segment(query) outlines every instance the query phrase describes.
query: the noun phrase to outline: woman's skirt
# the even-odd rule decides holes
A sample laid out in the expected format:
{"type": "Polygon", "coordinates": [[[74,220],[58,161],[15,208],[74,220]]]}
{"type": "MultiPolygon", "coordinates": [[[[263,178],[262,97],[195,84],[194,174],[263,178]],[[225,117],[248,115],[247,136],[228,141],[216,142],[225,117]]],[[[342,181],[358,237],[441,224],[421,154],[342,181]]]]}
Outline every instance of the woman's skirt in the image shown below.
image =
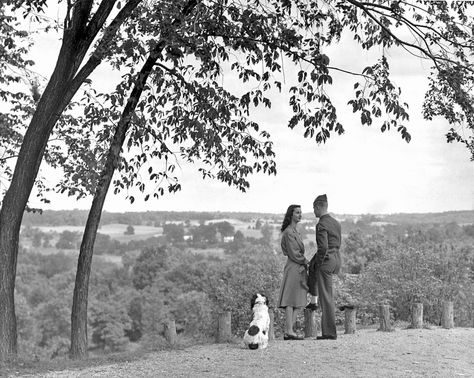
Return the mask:
{"type": "Polygon", "coordinates": [[[307,275],[305,266],[296,263],[289,259],[288,259],[284,268],[283,277],[280,289],[278,303],[278,307],[283,308],[288,306],[295,307],[304,307],[307,302],[307,292],[308,288],[307,283],[307,275]]]}

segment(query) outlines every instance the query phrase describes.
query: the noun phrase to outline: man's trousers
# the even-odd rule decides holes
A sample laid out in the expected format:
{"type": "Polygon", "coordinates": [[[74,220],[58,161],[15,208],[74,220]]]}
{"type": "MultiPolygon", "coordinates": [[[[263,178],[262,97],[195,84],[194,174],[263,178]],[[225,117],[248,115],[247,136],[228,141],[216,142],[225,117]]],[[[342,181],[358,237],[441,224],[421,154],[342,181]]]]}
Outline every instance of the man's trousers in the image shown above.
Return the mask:
{"type": "Polygon", "coordinates": [[[319,306],[321,307],[322,315],[321,320],[322,336],[337,337],[335,318],[335,306],[333,292],[333,275],[339,272],[341,265],[340,252],[338,252],[328,254],[323,262],[316,270],[316,277],[319,299],[319,306]]]}

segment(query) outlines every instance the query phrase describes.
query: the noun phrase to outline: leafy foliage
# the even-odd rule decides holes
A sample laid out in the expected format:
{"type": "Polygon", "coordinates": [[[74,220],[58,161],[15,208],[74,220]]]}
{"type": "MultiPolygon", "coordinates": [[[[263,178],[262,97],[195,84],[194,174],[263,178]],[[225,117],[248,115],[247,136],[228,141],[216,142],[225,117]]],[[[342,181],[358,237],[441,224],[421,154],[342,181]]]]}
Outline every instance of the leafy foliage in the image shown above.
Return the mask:
{"type": "Polygon", "coordinates": [[[0,8],[0,38],[2,42],[0,48],[0,97],[3,105],[0,111],[0,190],[3,192],[7,186],[13,172],[10,161],[16,157],[25,129],[25,123],[34,110],[35,99],[28,91],[29,86],[35,83],[30,68],[34,63],[26,58],[31,43],[28,32],[20,28],[20,21],[6,4],[0,8]]]}
{"type": "Polygon", "coordinates": [[[126,337],[126,333],[131,327],[131,320],[128,314],[127,304],[121,294],[120,296],[110,296],[106,302],[102,300],[96,300],[91,303],[91,312],[89,318],[89,323],[92,330],[92,342],[97,346],[107,351],[115,351],[124,350],[130,340],[126,337]]]}
{"type": "Polygon", "coordinates": [[[134,287],[139,290],[143,289],[152,285],[154,278],[161,272],[165,271],[167,266],[167,257],[166,250],[161,247],[157,248],[147,248],[138,256],[136,263],[133,267],[132,280],[134,287]]]}
{"type": "MultiPolygon", "coordinates": [[[[112,66],[121,72],[123,79],[112,93],[98,93],[93,88],[85,95],[81,106],[83,116],[63,121],[60,131],[69,151],[58,159],[67,173],[56,189],[80,197],[94,192],[115,127],[129,101],[138,101],[136,108],[129,117],[130,126],[119,163],[120,176],[114,180],[115,193],[135,187],[148,199],[180,190],[180,179],[175,172],[181,161],[193,162],[205,178],[212,177],[244,191],[249,187],[247,176],[255,172],[276,173],[276,166],[269,134],[249,118],[253,107],[271,107],[271,98],[283,90],[282,82],[288,80],[288,101],[293,113],[288,123],[289,127],[304,126],[303,135],[323,144],[333,133],[344,133],[327,87],[334,85],[332,72],[354,73],[362,79],[354,84],[354,96],[348,103],[354,112],[360,113],[361,123],[369,125],[379,118],[381,131],[396,129],[408,143],[411,137],[404,122],[408,121],[408,105],[402,101],[400,89],[390,79],[388,51],[400,47],[433,63],[433,85],[426,97],[425,116],[443,115],[453,124],[462,124],[472,111],[468,107],[468,91],[449,88],[438,73],[463,67],[463,88],[468,88],[472,73],[468,59],[470,27],[467,5],[452,4],[448,7],[422,2],[394,3],[348,1],[307,2],[297,1],[242,4],[238,2],[191,2],[141,4],[126,24],[123,33],[114,39],[107,52],[107,58],[112,66]],[[379,60],[358,73],[331,66],[325,47],[337,44],[345,34],[352,35],[362,49],[372,50],[382,45],[379,60]],[[133,86],[139,78],[138,63],[155,54],[157,62],[139,99],[130,98],[133,86]],[[444,107],[439,106],[442,92],[457,93],[444,107]],[[222,81],[225,75],[241,83],[240,89],[231,88],[222,81]],[[78,136],[74,130],[81,124],[87,131],[78,136]],[[451,110],[458,102],[461,109],[454,118],[451,110]],[[417,36],[411,40],[407,29],[417,36]],[[292,68],[285,73],[285,64],[292,68]],[[294,67],[301,67],[293,75],[294,67]]],[[[457,132],[456,137],[447,135],[449,140],[468,141],[457,132]]],[[[129,194],[130,201],[134,201],[134,194],[129,194]]]]}
{"type": "MultiPolygon", "coordinates": [[[[241,336],[248,325],[251,315],[249,300],[255,291],[264,292],[270,298],[270,307],[275,305],[285,260],[273,243],[269,244],[263,238],[253,241],[237,231],[233,242],[227,244],[228,250],[218,256],[206,255],[205,250],[192,253],[185,244],[162,245],[156,241],[138,254],[126,254],[122,259],[122,265],[114,265],[99,257],[94,260],[90,280],[90,296],[88,322],[91,350],[98,353],[128,349],[130,342],[138,343],[145,348],[166,348],[162,325],[169,319],[175,320],[179,339],[188,342],[212,342],[215,335],[217,314],[225,309],[232,312],[232,331],[237,336],[241,336]]],[[[344,273],[335,278],[336,306],[350,303],[358,305],[358,321],[368,325],[378,322],[378,304],[385,302],[390,303],[395,320],[408,320],[411,301],[421,300],[424,305],[425,321],[439,324],[442,301],[446,299],[454,300],[455,324],[461,326],[472,324],[474,254],[469,225],[460,226],[449,222],[438,224],[428,223],[372,225],[378,218],[366,216],[356,224],[344,241],[342,250],[344,273]]],[[[43,359],[64,356],[68,351],[70,318],[70,295],[74,281],[73,269],[76,257],[64,253],[44,256],[23,251],[20,255],[17,284],[17,310],[22,354],[43,359]]],[[[278,338],[284,323],[283,310],[275,309],[275,330],[278,338]]],[[[344,313],[337,310],[337,323],[343,325],[344,313]]],[[[36,230],[31,228],[24,231],[31,238],[36,230]]]]}
{"type": "Polygon", "coordinates": [[[359,296],[360,302],[372,316],[377,317],[377,306],[382,303],[388,302],[393,309],[395,318],[402,320],[409,320],[411,305],[416,302],[424,303],[424,317],[433,324],[440,324],[442,303],[445,299],[454,301],[457,309],[456,316],[456,325],[466,325],[472,322],[470,308],[472,304],[473,280],[472,261],[474,257],[474,249],[466,247],[450,247],[446,245],[426,244],[419,244],[410,246],[398,246],[385,250],[383,256],[372,263],[363,271],[359,278],[356,291],[359,296]]]}
{"type": "Polygon", "coordinates": [[[56,244],[56,248],[63,249],[76,249],[77,245],[80,235],[76,232],[65,230],[60,234],[58,242],[56,244]]]}
{"type": "Polygon", "coordinates": [[[184,236],[185,232],[183,225],[178,225],[171,223],[167,223],[163,225],[163,233],[166,237],[169,242],[181,242],[184,240],[184,236]]]}

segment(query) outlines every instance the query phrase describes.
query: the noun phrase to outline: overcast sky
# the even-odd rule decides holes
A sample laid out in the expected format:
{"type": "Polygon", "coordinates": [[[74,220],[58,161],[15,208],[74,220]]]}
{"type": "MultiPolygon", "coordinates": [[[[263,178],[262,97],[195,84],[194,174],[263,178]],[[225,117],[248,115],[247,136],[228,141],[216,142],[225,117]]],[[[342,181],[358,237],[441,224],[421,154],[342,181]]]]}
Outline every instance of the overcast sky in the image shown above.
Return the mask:
{"type": "MultiPolygon", "coordinates": [[[[302,205],[304,213],[312,211],[312,201],[316,195],[324,193],[328,196],[330,211],[339,214],[422,212],[436,212],[474,209],[474,163],[469,160],[469,153],[460,143],[448,144],[444,138],[449,126],[445,120],[439,119],[429,122],[422,119],[421,106],[427,86],[429,63],[391,51],[390,62],[394,82],[402,87],[402,99],[410,105],[410,121],[406,123],[413,140],[407,144],[395,130],[382,133],[377,125],[363,126],[347,104],[355,80],[353,76],[335,74],[332,92],[334,101],[338,107],[338,115],[346,130],[343,136],[333,135],[325,145],[318,145],[313,141],[304,138],[302,128],[291,130],[286,126],[291,114],[288,105],[288,95],[284,93],[272,98],[272,109],[255,110],[253,115],[263,128],[270,132],[276,154],[277,176],[257,174],[250,178],[251,187],[245,194],[220,182],[202,178],[195,168],[183,164],[177,173],[181,179],[182,189],[179,193],[166,195],[160,199],[146,202],[137,199],[133,205],[126,202],[123,196],[109,195],[104,209],[111,212],[164,210],[175,211],[244,211],[283,213],[289,204],[296,203],[302,205]]],[[[346,42],[327,51],[331,59],[331,65],[349,68],[362,67],[375,63],[375,55],[365,52],[346,42]]],[[[53,36],[39,38],[31,54],[38,72],[49,78],[59,50],[59,41],[53,36]]],[[[51,209],[89,209],[91,198],[79,201],[59,195],[52,197],[51,209]]],[[[115,75],[103,67],[93,75],[94,83],[103,88],[115,86],[115,75]]],[[[31,206],[45,207],[32,197],[31,206]]],[[[54,174],[47,174],[54,182],[54,174]]],[[[233,81],[229,76],[223,79],[233,81]]]]}

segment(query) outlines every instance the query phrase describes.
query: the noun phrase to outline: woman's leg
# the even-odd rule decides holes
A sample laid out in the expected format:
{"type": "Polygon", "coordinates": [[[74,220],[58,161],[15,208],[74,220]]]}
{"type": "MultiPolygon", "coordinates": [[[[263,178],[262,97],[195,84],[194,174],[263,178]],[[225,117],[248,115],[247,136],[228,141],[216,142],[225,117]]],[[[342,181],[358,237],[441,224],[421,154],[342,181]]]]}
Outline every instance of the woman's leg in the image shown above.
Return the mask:
{"type": "Polygon", "coordinates": [[[289,306],[286,306],[285,311],[286,318],[285,327],[285,333],[291,335],[295,335],[295,333],[293,330],[293,324],[294,311],[293,307],[289,306]]]}
{"type": "Polygon", "coordinates": [[[292,329],[295,334],[296,334],[294,327],[295,327],[296,323],[297,317],[299,310],[298,308],[293,308],[292,321],[292,329]]]}

